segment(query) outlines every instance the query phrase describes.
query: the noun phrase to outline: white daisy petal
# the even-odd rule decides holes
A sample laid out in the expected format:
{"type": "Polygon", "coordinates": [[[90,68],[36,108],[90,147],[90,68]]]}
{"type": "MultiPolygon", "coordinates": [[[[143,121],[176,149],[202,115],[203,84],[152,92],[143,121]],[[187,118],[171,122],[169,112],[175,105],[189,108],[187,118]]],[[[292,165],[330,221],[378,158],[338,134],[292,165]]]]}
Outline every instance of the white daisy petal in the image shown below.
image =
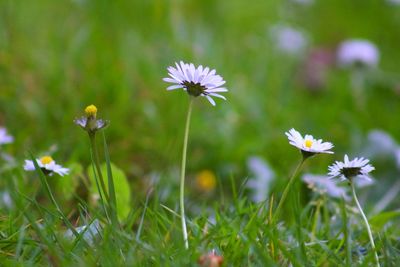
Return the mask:
{"type": "Polygon", "coordinates": [[[219,94],[214,93],[210,93],[207,95],[212,96],[226,100],[227,99],[223,96],[219,94]]]}
{"type": "Polygon", "coordinates": [[[168,87],[167,86],[167,90],[172,90],[184,87],[181,85],[172,85],[168,87]]]}
{"type": "Polygon", "coordinates": [[[367,180],[371,180],[368,173],[376,169],[372,165],[368,164],[370,160],[363,158],[355,158],[350,161],[348,155],[344,155],[344,162],[335,161],[335,163],[328,167],[328,174],[331,178],[338,177],[344,179],[352,180],[352,178],[357,177],[363,178],[367,180]]]}
{"type": "Polygon", "coordinates": [[[210,103],[214,106],[216,105],[215,101],[209,96],[207,94],[206,97],[210,103]]]}

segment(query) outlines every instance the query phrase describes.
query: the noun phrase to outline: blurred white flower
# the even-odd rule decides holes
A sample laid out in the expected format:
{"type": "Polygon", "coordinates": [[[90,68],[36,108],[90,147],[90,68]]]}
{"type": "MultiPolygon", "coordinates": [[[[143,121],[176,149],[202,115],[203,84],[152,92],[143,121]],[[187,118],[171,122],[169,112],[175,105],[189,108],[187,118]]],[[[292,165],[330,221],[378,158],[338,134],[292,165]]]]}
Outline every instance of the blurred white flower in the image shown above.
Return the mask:
{"type": "MultiPolygon", "coordinates": [[[[52,176],[54,172],[55,173],[59,174],[61,176],[67,175],[69,173],[69,169],[57,164],[56,163],[50,156],[45,156],[39,159],[36,159],[38,166],[42,169],[44,173],[50,175],[48,176],[52,176]]],[[[24,169],[24,170],[29,171],[33,171],[36,169],[32,160],[25,160],[24,169]]]]}
{"type": "Polygon", "coordinates": [[[329,150],[333,148],[333,144],[329,142],[323,142],[322,139],[316,139],[311,135],[307,135],[303,138],[301,134],[299,132],[292,128],[292,129],[285,133],[289,140],[289,143],[294,146],[300,149],[303,154],[303,156],[307,157],[319,153],[325,153],[332,154],[335,153],[329,150]]]}
{"type": "Polygon", "coordinates": [[[11,209],[13,205],[11,196],[9,192],[7,191],[4,191],[0,192],[0,207],[5,207],[9,209],[11,209]]]}
{"type": "Polygon", "coordinates": [[[13,136],[9,135],[7,132],[6,128],[2,127],[0,127],[0,144],[3,144],[12,143],[14,140],[13,136]]]}
{"type": "Polygon", "coordinates": [[[292,0],[293,2],[305,5],[310,5],[314,3],[314,0],[292,0]]]}
{"type": "Polygon", "coordinates": [[[394,152],[395,157],[397,166],[400,170],[400,147],[398,147],[394,152]]]}
{"type": "Polygon", "coordinates": [[[270,186],[275,177],[275,173],[269,165],[265,160],[257,156],[252,156],[247,161],[247,166],[252,175],[246,185],[252,192],[252,200],[257,203],[265,200],[268,196],[270,190],[270,186]]]}
{"type": "Polygon", "coordinates": [[[328,174],[331,178],[338,177],[342,180],[349,179],[351,182],[354,177],[358,176],[367,180],[371,180],[371,178],[367,175],[376,168],[369,164],[369,160],[362,157],[358,158],[357,157],[350,161],[346,154],[344,157],[344,162],[336,161],[335,163],[328,167],[329,172],[328,174]]]}
{"type": "Polygon", "coordinates": [[[390,154],[394,153],[397,148],[398,150],[398,145],[394,139],[387,133],[381,130],[372,130],[368,133],[368,137],[369,145],[368,149],[373,155],[380,154],[390,154]]]}
{"type": "Polygon", "coordinates": [[[400,5],[400,0],[386,0],[387,3],[394,5],[400,5]]]}
{"type": "Polygon", "coordinates": [[[292,55],[296,55],[302,53],[305,49],[308,43],[308,41],[304,33],[291,27],[282,25],[276,25],[271,28],[270,33],[273,40],[277,49],[284,53],[292,55]]]}
{"type": "Polygon", "coordinates": [[[370,67],[374,67],[378,64],[379,60],[379,53],[378,49],[374,44],[367,40],[357,39],[348,40],[341,43],[339,47],[337,52],[337,56],[338,64],[343,67],[347,67],[356,65],[360,65],[370,67]]]}
{"type": "Polygon", "coordinates": [[[388,133],[382,130],[371,130],[368,134],[368,145],[364,148],[364,153],[370,157],[389,157],[395,160],[396,165],[400,170],[400,146],[392,136],[388,133]]]}
{"type": "MultiPolygon", "coordinates": [[[[76,232],[80,235],[83,231],[84,232],[82,236],[85,241],[90,245],[94,244],[96,238],[100,236],[101,225],[98,219],[95,219],[91,224],[85,225],[75,228],[76,232]]],[[[69,238],[73,238],[74,237],[73,233],[69,228],[65,233],[65,237],[69,238]]]]}
{"type": "Polygon", "coordinates": [[[211,70],[207,67],[203,68],[202,64],[196,68],[192,63],[188,64],[181,61],[179,63],[175,63],[176,68],[171,66],[167,68],[169,77],[163,78],[164,81],[173,84],[166,89],[168,90],[183,89],[190,95],[195,97],[202,96],[206,97],[211,104],[215,107],[215,101],[211,98],[214,97],[221,98],[225,100],[227,99],[223,96],[218,93],[229,91],[226,87],[221,87],[226,83],[221,76],[216,74],[215,69],[211,70]]]}
{"type": "Polygon", "coordinates": [[[321,194],[325,194],[325,193],[331,197],[335,198],[339,198],[343,197],[346,199],[350,198],[346,195],[347,192],[345,188],[338,185],[338,180],[330,179],[331,178],[325,175],[321,175],[305,174],[302,176],[302,180],[307,184],[309,188],[321,194]]]}
{"type": "Polygon", "coordinates": [[[356,187],[359,188],[367,187],[373,185],[375,183],[375,179],[369,176],[368,175],[368,179],[356,179],[353,181],[356,187]]]}

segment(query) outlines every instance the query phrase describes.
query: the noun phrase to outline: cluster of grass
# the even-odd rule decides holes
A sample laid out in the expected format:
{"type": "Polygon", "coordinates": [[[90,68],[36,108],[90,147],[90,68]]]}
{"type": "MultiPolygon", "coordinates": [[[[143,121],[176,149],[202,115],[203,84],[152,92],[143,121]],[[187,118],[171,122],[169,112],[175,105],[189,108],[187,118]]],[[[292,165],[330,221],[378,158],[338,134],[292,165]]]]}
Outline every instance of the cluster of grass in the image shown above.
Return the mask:
{"type": "MultiPolygon", "coordinates": [[[[312,192],[299,182],[296,186],[298,194],[290,194],[277,224],[271,224],[271,217],[292,169],[300,157],[288,144],[283,132],[293,127],[327,138],[335,144],[337,154],[362,152],[367,132],[372,129],[382,129],[400,141],[399,112],[399,79],[400,7],[376,1],[317,0],[307,7],[291,1],[107,1],[103,0],[37,1],[4,0],[0,2],[0,121],[15,138],[14,143],[1,147],[0,178],[0,193],[7,192],[12,201],[0,200],[0,266],[96,266],[177,266],[196,265],[200,257],[213,250],[224,258],[224,265],[232,266],[375,266],[374,257],[363,222],[353,202],[333,199],[325,194],[312,192]],[[380,67],[368,77],[364,90],[365,102],[363,107],[357,106],[352,95],[349,72],[330,64],[322,85],[312,90],[304,82],[303,71],[309,50],[299,57],[292,57],[278,52],[269,33],[270,27],[279,23],[294,26],[308,33],[310,48],[320,48],[332,53],[340,42],[349,38],[364,38],[376,43],[381,55],[380,67]],[[179,166],[187,98],[185,94],[166,92],[162,77],[166,76],[166,67],[181,59],[216,68],[228,83],[228,101],[211,108],[203,98],[195,102],[188,152],[186,208],[190,247],[186,250],[182,239],[179,212],[179,166]],[[96,104],[102,117],[110,120],[110,126],[104,131],[108,144],[104,146],[101,137],[98,141],[104,176],[112,169],[116,194],[117,210],[101,202],[96,185],[96,170],[92,170],[89,138],[73,122],[90,103],[96,104]],[[244,162],[252,155],[262,155],[273,166],[277,177],[271,191],[261,203],[251,201],[246,184],[249,173],[244,162]],[[32,158],[30,152],[35,156],[51,154],[59,163],[71,169],[69,176],[42,177],[40,172],[27,173],[23,169],[23,160],[32,158]],[[213,191],[201,192],[193,181],[196,173],[207,168],[217,175],[217,186],[213,191]],[[76,237],[72,228],[90,225],[76,237]],[[109,211],[118,213],[118,221],[109,219],[109,211]]],[[[387,191],[396,183],[398,171],[392,161],[377,157],[374,162],[376,183],[360,194],[370,220],[382,266],[398,266],[400,261],[398,196],[377,213],[373,214],[373,205],[383,200],[387,191]]],[[[305,172],[326,173],[326,166],[340,156],[322,156],[305,163],[305,172]]]]}

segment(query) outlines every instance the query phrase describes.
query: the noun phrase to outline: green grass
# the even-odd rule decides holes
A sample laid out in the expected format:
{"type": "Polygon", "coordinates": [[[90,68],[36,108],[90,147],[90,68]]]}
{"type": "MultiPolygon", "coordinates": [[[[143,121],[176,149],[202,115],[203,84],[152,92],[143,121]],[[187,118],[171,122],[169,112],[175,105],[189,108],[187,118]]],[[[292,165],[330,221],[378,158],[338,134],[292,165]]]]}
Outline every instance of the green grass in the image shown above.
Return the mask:
{"type": "MultiPolygon", "coordinates": [[[[315,0],[313,5],[305,6],[288,1],[109,1],[101,0],[39,1],[2,0],[0,6],[0,121],[16,139],[12,144],[2,145],[0,153],[10,155],[15,161],[0,160],[0,192],[8,191],[13,203],[9,207],[0,199],[0,266],[196,266],[200,256],[214,250],[224,257],[224,266],[288,266],[290,261],[294,266],[374,266],[374,258],[363,222],[352,200],[343,201],[313,192],[300,182],[296,185],[299,195],[290,193],[276,224],[270,224],[270,205],[273,214],[289,177],[301,156],[287,141],[284,133],[291,127],[335,143],[335,156],[324,155],[307,160],[301,172],[326,173],[328,165],[345,153],[362,156],[370,129],[382,129],[400,141],[400,102],[399,89],[400,49],[400,7],[388,5],[382,1],[315,0]],[[194,102],[188,149],[185,202],[190,249],[184,250],[179,215],[179,171],[188,97],[180,91],[167,92],[162,78],[167,75],[167,67],[179,60],[210,66],[227,80],[227,101],[218,101],[215,108],[202,98],[194,102]],[[312,91],[303,82],[304,61],[312,48],[324,48],[333,53],[339,43],[348,38],[367,38],[379,46],[381,57],[379,69],[368,75],[364,93],[366,102],[363,108],[357,107],[351,91],[350,71],[338,68],[334,63],[329,65],[324,86],[312,91]],[[99,110],[98,116],[111,121],[110,125],[104,132],[108,146],[104,146],[99,132],[98,145],[104,177],[113,174],[114,184],[107,184],[107,188],[115,188],[119,222],[108,220],[105,212],[114,208],[100,203],[91,164],[90,143],[86,133],[72,122],[88,104],[95,104],[99,110]],[[245,184],[250,175],[246,162],[251,155],[260,155],[268,161],[277,174],[265,202],[257,204],[250,200],[251,195],[245,184]],[[278,23],[290,24],[307,32],[310,40],[309,49],[297,59],[278,52],[269,34],[269,28],[278,23]],[[30,152],[35,158],[50,153],[57,162],[72,169],[70,175],[46,177],[22,170],[23,160],[31,158],[30,152]],[[99,220],[102,229],[92,244],[83,237],[66,237],[69,222],[78,227],[99,220]],[[210,169],[217,177],[217,187],[211,192],[201,192],[194,181],[198,172],[210,169]],[[43,181],[48,184],[63,215],[54,206],[43,181]]],[[[400,262],[399,197],[395,198],[376,214],[374,209],[396,182],[399,172],[393,160],[378,156],[372,158],[376,183],[357,192],[370,222],[382,266],[398,266],[400,262]]]]}

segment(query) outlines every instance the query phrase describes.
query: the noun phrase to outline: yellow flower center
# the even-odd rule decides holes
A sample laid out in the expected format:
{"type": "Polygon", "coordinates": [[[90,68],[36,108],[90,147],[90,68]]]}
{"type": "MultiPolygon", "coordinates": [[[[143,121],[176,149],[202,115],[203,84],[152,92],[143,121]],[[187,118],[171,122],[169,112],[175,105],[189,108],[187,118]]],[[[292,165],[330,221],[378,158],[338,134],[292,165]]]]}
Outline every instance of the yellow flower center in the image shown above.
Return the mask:
{"type": "Polygon", "coordinates": [[[53,162],[53,161],[52,157],[48,156],[45,156],[41,158],[40,161],[43,165],[48,164],[52,162],[53,162]]]}
{"type": "Polygon", "coordinates": [[[311,148],[313,141],[311,140],[305,140],[305,145],[307,148],[311,148]]]}
{"type": "Polygon", "coordinates": [[[96,116],[97,112],[97,107],[94,105],[90,105],[85,108],[85,112],[88,117],[91,116],[96,116]]]}
{"type": "Polygon", "coordinates": [[[199,190],[206,192],[212,191],[215,188],[216,184],[216,178],[213,172],[212,172],[208,170],[204,170],[197,174],[196,179],[196,184],[199,190]]]}

